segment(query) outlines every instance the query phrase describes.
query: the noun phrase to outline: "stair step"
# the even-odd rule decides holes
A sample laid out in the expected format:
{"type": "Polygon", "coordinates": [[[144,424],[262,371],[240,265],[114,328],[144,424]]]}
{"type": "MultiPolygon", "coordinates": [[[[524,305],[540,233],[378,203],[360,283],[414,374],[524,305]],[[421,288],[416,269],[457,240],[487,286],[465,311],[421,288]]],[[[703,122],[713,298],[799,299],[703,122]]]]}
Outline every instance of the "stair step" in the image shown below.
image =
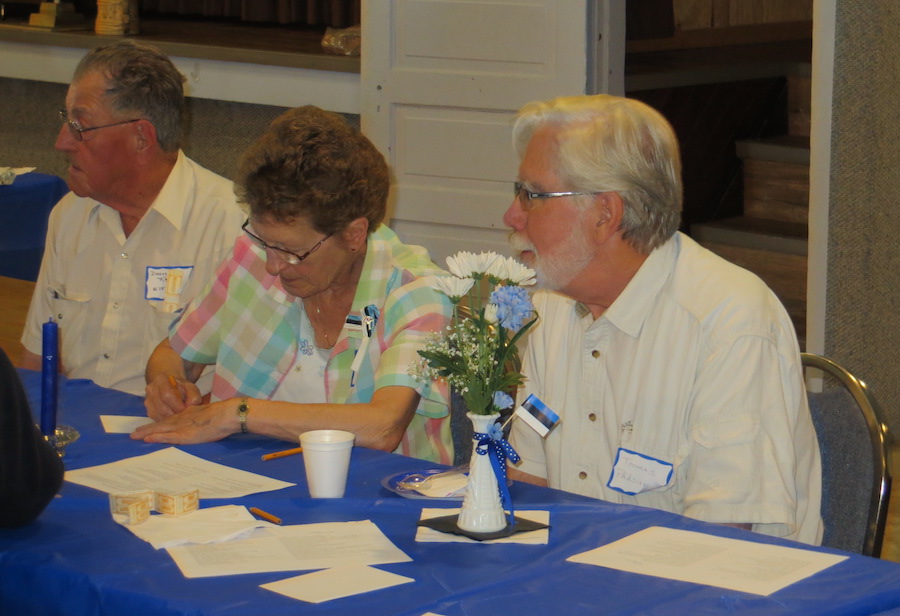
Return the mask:
{"type": "Polygon", "coordinates": [[[807,226],[799,223],[742,216],[709,223],[691,225],[691,236],[702,244],[711,243],[763,250],[788,255],[807,256],[808,233],[807,226]]]}
{"type": "Polygon", "coordinates": [[[737,156],[744,160],[754,159],[808,166],[810,161],[810,148],[808,136],[786,135],[761,139],[735,141],[737,156]]]}
{"type": "Polygon", "coordinates": [[[807,137],[783,136],[774,138],[736,142],[736,151],[743,160],[743,212],[744,216],[802,224],[808,223],[809,176],[809,141],[807,137]]]}

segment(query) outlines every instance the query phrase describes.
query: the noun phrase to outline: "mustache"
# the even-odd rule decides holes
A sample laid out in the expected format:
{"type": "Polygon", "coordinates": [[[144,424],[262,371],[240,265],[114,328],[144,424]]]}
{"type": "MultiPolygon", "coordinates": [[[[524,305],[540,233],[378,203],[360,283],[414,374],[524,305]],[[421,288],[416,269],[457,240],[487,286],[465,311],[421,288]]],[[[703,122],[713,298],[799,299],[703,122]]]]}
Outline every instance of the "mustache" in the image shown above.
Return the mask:
{"type": "Polygon", "coordinates": [[[519,232],[513,231],[508,234],[508,243],[512,249],[519,251],[535,251],[533,244],[519,232]]]}

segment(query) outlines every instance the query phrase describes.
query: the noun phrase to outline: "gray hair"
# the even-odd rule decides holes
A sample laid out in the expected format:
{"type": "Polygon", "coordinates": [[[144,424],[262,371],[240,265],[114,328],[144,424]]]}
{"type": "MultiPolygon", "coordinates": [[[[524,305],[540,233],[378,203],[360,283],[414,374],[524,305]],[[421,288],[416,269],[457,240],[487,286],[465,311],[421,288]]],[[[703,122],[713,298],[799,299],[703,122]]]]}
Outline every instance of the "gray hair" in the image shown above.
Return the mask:
{"type": "Polygon", "coordinates": [[[622,224],[623,237],[637,251],[647,254],[670,238],[678,229],[682,206],[681,161],[677,139],[671,126],[659,112],[636,100],[600,94],[591,96],[560,97],[546,102],[532,102],[523,107],[516,117],[513,134],[514,148],[521,159],[533,134],[544,126],[558,127],[557,137],[559,149],[556,172],[567,184],[564,189],[588,192],[616,192],[622,197],[625,208],[622,224]]]}
{"type": "Polygon", "coordinates": [[[110,103],[110,107],[117,115],[136,114],[151,122],[156,129],[158,142],[163,150],[169,152],[177,150],[181,144],[184,109],[184,77],[167,56],[152,46],[127,39],[93,49],[77,65],[73,79],[77,80],[89,73],[99,73],[107,80],[106,94],[110,103]]]}

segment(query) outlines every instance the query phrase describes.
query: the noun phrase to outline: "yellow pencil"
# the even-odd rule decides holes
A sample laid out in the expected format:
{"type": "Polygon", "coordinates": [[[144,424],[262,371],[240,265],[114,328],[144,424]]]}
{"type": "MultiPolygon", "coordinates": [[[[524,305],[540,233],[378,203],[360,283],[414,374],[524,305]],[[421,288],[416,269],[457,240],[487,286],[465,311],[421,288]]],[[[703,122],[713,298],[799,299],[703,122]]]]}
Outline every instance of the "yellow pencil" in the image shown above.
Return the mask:
{"type": "Polygon", "coordinates": [[[184,401],[184,395],[182,392],[174,375],[170,374],[168,376],[168,380],[171,386],[179,397],[184,401]]]}
{"type": "Polygon", "coordinates": [[[302,446],[297,448],[292,449],[271,453],[262,455],[261,458],[264,461],[293,455],[297,454],[302,453],[302,446]]]}
{"type": "Polygon", "coordinates": [[[280,525],[282,524],[282,519],[275,516],[259,509],[255,507],[250,507],[249,510],[252,514],[267,521],[280,525]]]}

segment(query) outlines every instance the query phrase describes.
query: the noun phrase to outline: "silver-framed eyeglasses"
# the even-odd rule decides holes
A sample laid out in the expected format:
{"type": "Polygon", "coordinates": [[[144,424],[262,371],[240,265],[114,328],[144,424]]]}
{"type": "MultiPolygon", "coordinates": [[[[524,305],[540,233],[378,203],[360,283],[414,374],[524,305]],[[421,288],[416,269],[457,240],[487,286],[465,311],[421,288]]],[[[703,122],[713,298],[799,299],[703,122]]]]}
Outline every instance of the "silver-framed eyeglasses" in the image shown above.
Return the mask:
{"type": "Polygon", "coordinates": [[[83,141],[83,135],[84,133],[101,129],[140,121],[141,118],[130,119],[104,125],[85,128],[81,126],[79,122],[68,118],[68,113],[66,109],[58,109],[60,119],[68,128],[73,138],[79,142],[83,141]]]}
{"type": "Polygon", "coordinates": [[[554,192],[535,192],[530,190],[521,182],[514,182],[514,195],[519,201],[524,211],[529,211],[535,208],[537,205],[532,200],[573,196],[596,195],[602,192],[588,192],[576,191],[554,192]]]}
{"type": "Polygon", "coordinates": [[[303,261],[320,248],[325,241],[331,237],[334,233],[329,233],[311,248],[301,255],[295,253],[282,248],[269,245],[264,240],[253,233],[247,228],[250,222],[249,217],[243,224],[241,228],[253,242],[256,246],[265,251],[271,251],[281,259],[290,265],[296,265],[303,261]]]}

